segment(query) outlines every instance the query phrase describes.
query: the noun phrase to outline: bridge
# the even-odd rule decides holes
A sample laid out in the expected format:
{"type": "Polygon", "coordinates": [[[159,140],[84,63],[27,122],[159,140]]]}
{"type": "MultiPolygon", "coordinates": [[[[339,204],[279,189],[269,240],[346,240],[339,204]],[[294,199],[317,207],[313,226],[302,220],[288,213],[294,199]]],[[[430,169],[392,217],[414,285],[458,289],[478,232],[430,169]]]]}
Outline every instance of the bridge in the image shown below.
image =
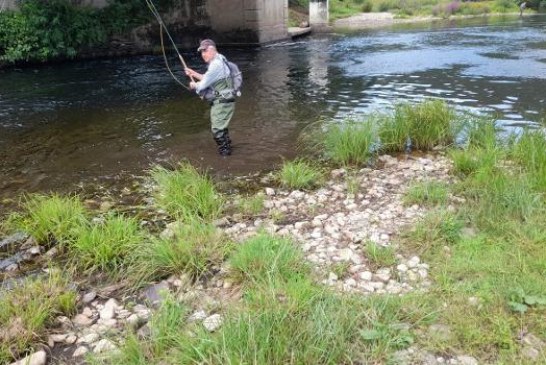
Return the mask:
{"type": "MultiPolygon", "coordinates": [[[[183,46],[195,44],[195,38],[211,37],[224,44],[263,44],[288,39],[290,35],[288,31],[288,0],[176,0],[172,8],[167,11],[160,9],[163,17],[169,28],[173,27],[176,41],[183,46]]],[[[328,23],[328,0],[309,0],[309,23],[312,28],[322,27],[328,23]]],[[[76,3],[100,8],[108,5],[106,0],[71,0],[76,3]]],[[[16,8],[17,0],[4,0],[2,5],[6,8],[16,8]]],[[[136,31],[135,37],[146,38],[145,31],[136,31]]],[[[142,6],[146,6],[144,0],[142,6]]]]}

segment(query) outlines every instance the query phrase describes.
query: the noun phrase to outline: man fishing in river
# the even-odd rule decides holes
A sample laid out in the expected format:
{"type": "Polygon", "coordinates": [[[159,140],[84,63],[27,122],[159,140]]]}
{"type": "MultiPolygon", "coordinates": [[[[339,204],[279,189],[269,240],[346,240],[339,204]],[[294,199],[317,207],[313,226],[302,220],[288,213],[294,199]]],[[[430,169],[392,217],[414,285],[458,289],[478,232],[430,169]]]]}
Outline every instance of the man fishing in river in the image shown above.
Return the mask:
{"type": "Polygon", "coordinates": [[[203,74],[197,72],[190,68],[186,67],[185,72],[189,77],[199,80],[190,82],[190,88],[196,91],[202,98],[210,103],[211,107],[210,116],[212,133],[218,147],[219,155],[226,156],[230,155],[232,151],[231,142],[228,131],[228,127],[235,110],[235,96],[229,69],[226,58],[217,51],[215,42],[209,39],[201,40],[198,50],[203,59],[208,65],[207,71],[203,74]]]}

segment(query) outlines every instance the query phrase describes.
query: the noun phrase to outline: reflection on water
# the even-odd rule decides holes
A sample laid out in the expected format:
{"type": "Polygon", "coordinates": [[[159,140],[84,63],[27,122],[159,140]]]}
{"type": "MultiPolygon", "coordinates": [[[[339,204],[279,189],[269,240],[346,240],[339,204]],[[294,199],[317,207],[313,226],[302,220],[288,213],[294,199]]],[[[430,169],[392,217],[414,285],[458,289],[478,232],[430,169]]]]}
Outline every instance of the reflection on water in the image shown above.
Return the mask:
{"type": "MultiPolygon", "coordinates": [[[[317,120],[390,109],[399,101],[419,101],[429,97],[444,99],[460,110],[495,114],[501,126],[507,130],[535,124],[544,117],[546,74],[546,16],[524,18],[488,19],[471,20],[463,24],[437,23],[400,28],[322,35],[253,50],[225,50],[225,54],[239,64],[244,73],[244,87],[230,131],[234,142],[234,155],[227,159],[218,157],[209,131],[208,106],[175,83],[166,71],[162,59],[154,56],[69,63],[43,67],[0,71],[0,183],[0,197],[20,192],[53,189],[68,189],[81,182],[117,181],[133,174],[139,175],[152,164],[186,159],[219,173],[248,172],[271,168],[282,159],[294,156],[299,131],[317,120]]],[[[185,54],[186,62],[195,67],[204,67],[197,53],[185,54]]]]}

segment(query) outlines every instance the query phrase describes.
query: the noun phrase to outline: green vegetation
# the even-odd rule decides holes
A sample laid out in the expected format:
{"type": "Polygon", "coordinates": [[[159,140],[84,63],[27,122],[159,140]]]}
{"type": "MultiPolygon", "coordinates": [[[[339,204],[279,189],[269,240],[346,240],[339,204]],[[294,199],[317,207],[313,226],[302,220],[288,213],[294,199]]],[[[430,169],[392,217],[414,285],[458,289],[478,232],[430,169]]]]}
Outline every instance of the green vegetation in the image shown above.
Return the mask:
{"type": "MultiPolygon", "coordinates": [[[[448,17],[452,15],[473,15],[495,13],[519,12],[519,2],[512,0],[492,0],[472,2],[439,0],[419,0],[405,1],[383,0],[330,0],[330,19],[334,20],[368,12],[390,12],[399,17],[424,16],[431,16],[448,17]]],[[[529,8],[538,9],[538,2],[529,4],[529,8]]]]}
{"type": "Polygon", "coordinates": [[[159,279],[175,274],[189,273],[192,277],[198,277],[207,272],[211,266],[222,264],[230,248],[229,240],[218,230],[209,224],[204,224],[197,220],[193,220],[186,223],[175,224],[169,237],[153,238],[151,242],[143,246],[132,255],[128,278],[131,282],[144,283],[159,279]]]}
{"type": "Polygon", "coordinates": [[[456,133],[461,127],[456,114],[443,100],[426,100],[416,105],[398,104],[393,114],[381,114],[364,117],[360,120],[352,119],[345,120],[341,123],[332,123],[319,126],[320,130],[307,132],[302,137],[303,144],[309,145],[308,149],[321,151],[326,159],[345,166],[367,164],[379,151],[386,152],[404,152],[409,149],[428,150],[438,147],[447,147],[453,143],[456,133]]]}
{"type": "Polygon", "coordinates": [[[187,163],[181,163],[176,170],[171,171],[159,166],[155,167],[151,172],[151,176],[156,184],[155,198],[159,207],[167,212],[175,218],[184,219],[198,218],[207,221],[217,218],[222,211],[224,202],[222,197],[217,193],[211,180],[207,177],[200,174],[194,167],[187,163]]]}
{"type": "Polygon", "coordinates": [[[40,244],[47,245],[51,244],[55,242],[65,243],[73,238],[79,228],[87,222],[86,212],[81,202],[78,197],[62,197],[56,194],[50,196],[42,195],[36,195],[24,197],[22,204],[22,212],[11,214],[5,223],[7,229],[12,231],[19,230],[26,232],[34,237],[40,244]]]}
{"type": "Polygon", "coordinates": [[[371,267],[377,268],[393,266],[396,262],[395,251],[393,247],[389,246],[385,247],[381,246],[374,242],[368,242],[365,247],[366,255],[370,261],[371,267]]]}
{"type": "Polygon", "coordinates": [[[304,189],[319,185],[322,175],[320,171],[309,163],[300,159],[295,159],[297,160],[285,162],[278,174],[278,178],[283,186],[292,189],[304,189]]]}
{"type": "Polygon", "coordinates": [[[85,271],[97,271],[115,273],[119,273],[126,269],[125,265],[126,257],[138,247],[143,245],[145,237],[144,232],[140,229],[138,221],[133,218],[128,218],[118,215],[108,214],[102,221],[88,225],[82,226],[79,232],[75,236],[74,240],[70,241],[68,245],[69,255],[74,266],[85,271]]]}
{"type": "Polygon", "coordinates": [[[419,204],[426,205],[433,205],[446,204],[448,197],[448,188],[443,184],[436,181],[424,181],[426,182],[417,183],[411,186],[405,194],[404,199],[404,203],[407,205],[419,204]]]}
{"type": "MultiPolygon", "coordinates": [[[[546,335],[546,219],[546,136],[540,131],[527,131],[519,136],[498,140],[493,121],[480,118],[462,126],[467,140],[463,146],[440,152],[452,158],[455,182],[446,185],[427,178],[411,186],[403,198],[406,204],[418,204],[427,209],[417,223],[407,227],[387,248],[370,241],[360,245],[369,271],[393,267],[416,254],[429,268],[424,274],[431,284],[421,291],[397,295],[376,293],[368,296],[339,293],[319,285],[325,273],[315,272],[293,240],[263,233],[233,245],[209,220],[220,215],[223,200],[210,180],[185,163],[173,172],[158,167],[152,170],[157,205],[173,219],[159,237],[142,229],[136,220],[111,212],[92,219],[76,198],[34,195],[22,201],[22,212],[9,218],[6,226],[13,230],[24,230],[40,238],[40,243],[61,243],[66,254],[57,258],[67,263],[62,280],[58,269],[50,268],[48,278],[35,277],[12,290],[0,291],[0,361],[9,363],[32,349],[36,343],[45,341],[46,329],[56,315],[74,313],[76,293],[69,286],[79,281],[63,277],[68,273],[87,271],[116,273],[106,278],[128,282],[132,289],[172,275],[192,277],[202,285],[220,266],[234,282],[231,290],[241,293],[239,301],[227,301],[213,309],[222,316],[222,325],[211,333],[198,321],[188,321],[192,308],[175,294],[166,297],[150,324],[148,336],[129,333],[118,351],[88,360],[95,364],[173,364],[198,363],[287,364],[398,363],[394,352],[412,346],[440,356],[470,355],[484,363],[513,364],[533,363],[523,352],[522,329],[542,340],[546,335]]],[[[460,120],[450,108],[425,102],[398,114],[402,125],[417,124],[421,134],[428,137],[417,144],[424,149],[452,144],[454,125],[460,120]]],[[[351,123],[333,133],[345,142],[346,135],[375,135],[370,121],[360,124],[351,123]]],[[[327,270],[342,278],[354,274],[347,261],[330,265],[327,270]]],[[[362,139],[366,149],[356,143],[345,145],[369,157],[376,139],[362,139]]],[[[347,172],[344,183],[357,185],[358,177],[347,172]]],[[[264,195],[258,195],[252,209],[263,209],[264,195]]],[[[538,354],[535,363],[545,363],[545,351],[537,346],[538,354]]],[[[407,274],[393,269],[393,279],[407,274]]],[[[416,140],[408,127],[410,142],[416,140]]]]}
{"type": "MultiPolygon", "coordinates": [[[[20,11],[5,11],[0,13],[0,61],[12,63],[23,61],[45,61],[61,58],[71,58],[75,56],[83,49],[105,43],[113,34],[121,34],[136,26],[148,23],[153,19],[150,12],[143,2],[136,0],[110,0],[108,6],[98,9],[77,5],[68,0],[54,0],[50,1],[32,0],[22,0],[20,4],[20,11]]],[[[166,10],[173,5],[173,0],[164,0],[157,3],[158,8],[166,10]]]]}
{"type": "Polygon", "coordinates": [[[377,141],[376,127],[370,120],[360,121],[349,119],[342,123],[336,124],[331,124],[327,126],[323,136],[318,137],[323,144],[322,148],[327,159],[331,160],[342,165],[354,164],[359,165],[369,162],[370,158],[375,155],[374,145],[377,141]]]}
{"type": "Polygon", "coordinates": [[[216,364],[222,363],[255,364],[304,363],[323,364],[342,363],[358,359],[364,363],[376,363],[385,361],[393,350],[406,347],[415,340],[411,332],[403,323],[417,324],[425,319],[425,307],[413,306],[412,298],[382,297],[366,299],[361,297],[335,294],[324,290],[312,282],[310,271],[301,259],[302,253],[286,240],[263,234],[239,246],[230,260],[243,283],[245,289],[242,302],[223,313],[223,325],[215,332],[211,333],[203,329],[199,323],[189,323],[185,320],[189,314],[183,305],[171,298],[166,301],[160,311],[154,316],[151,326],[151,337],[141,340],[131,336],[120,351],[104,363],[143,364],[168,364],[191,363],[216,364]]]}
{"type": "Polygon", "coordinates": [[[69,315],[73,314],[76,307],[76,292],[70,288],[69,283],[62,275],[60,270],[56,268],[50,268],[48,277],[28,278],[19,286],[6,295],[0,292],[0,335],[0,362],[4,364],[11,363],[11,359],[16,358],[21,354],[30,349],[33,344],[43,336],[46,326],[53,320],[54,316],[62,314],[69,315]]]}
{"type": "Polygon", "coordinates": [[[427,100],[416,105],[402,104],[397,105],[393,116],[383,116],[380,121],[379,135],[381,140],[382,150],[387,152],[404,151],[407,146],[420,150],[429,150],[438,146],[445,146],[449,145],[453,142],[455,134],[455,115],[452,109],[444,101],[438,100],[427,100]]]}
{"type": "Polygon", "coordinates": [[[253,217],[263,212],[265,198],[264,194],[256,194],[256,195],[241,197],[234,202],[237,211],[246,216],[253,217]]]}

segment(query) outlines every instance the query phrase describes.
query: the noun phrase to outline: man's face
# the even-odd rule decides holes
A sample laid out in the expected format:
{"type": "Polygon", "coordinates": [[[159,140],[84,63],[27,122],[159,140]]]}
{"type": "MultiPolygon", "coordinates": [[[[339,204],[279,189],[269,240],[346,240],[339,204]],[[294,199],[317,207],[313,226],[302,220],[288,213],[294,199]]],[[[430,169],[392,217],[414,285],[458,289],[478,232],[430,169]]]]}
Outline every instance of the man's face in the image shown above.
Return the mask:
{"type": "Polygon", "coordinates": [[[215,54],[215,48],[210,46],[206,48],[207,49],[201,51],[201,55],[203,59],[206,63],[209,63],[211,61],[215,54]]]}

